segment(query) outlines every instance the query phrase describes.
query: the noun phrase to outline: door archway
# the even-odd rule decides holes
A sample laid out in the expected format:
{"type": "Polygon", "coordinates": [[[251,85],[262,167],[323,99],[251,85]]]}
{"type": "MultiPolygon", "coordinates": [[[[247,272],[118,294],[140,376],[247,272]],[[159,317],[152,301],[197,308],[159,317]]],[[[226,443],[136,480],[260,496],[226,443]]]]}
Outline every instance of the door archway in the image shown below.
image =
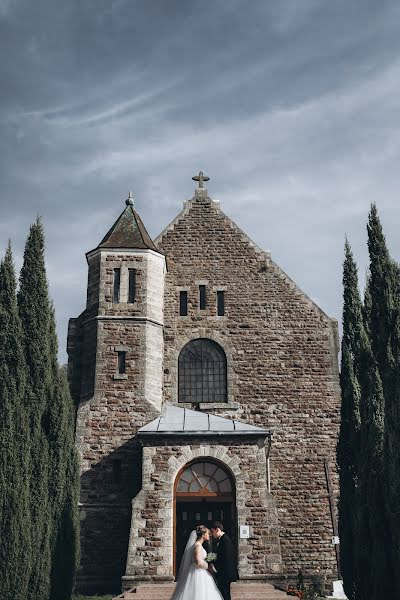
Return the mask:
{"type": "Polygon", "coordinates": [[[234,478],[226,466],[214,459],[204,457],[191,462],[184,466],[178,474],[175,481],[174,491],[174,573],[177,577],[184,548],[191,531],[199,524],[210,526],[213,521],[222,521],[225,530],[236,546],[237,525],[234,478]]]}

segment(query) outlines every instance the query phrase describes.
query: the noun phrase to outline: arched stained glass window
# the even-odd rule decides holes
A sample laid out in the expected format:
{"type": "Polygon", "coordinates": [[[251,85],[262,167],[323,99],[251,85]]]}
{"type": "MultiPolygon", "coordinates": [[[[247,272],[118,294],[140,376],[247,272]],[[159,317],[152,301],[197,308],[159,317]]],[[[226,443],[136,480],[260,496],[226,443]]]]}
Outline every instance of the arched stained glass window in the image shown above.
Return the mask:
{"type": "Polygon", "coordinates": [[[232,493],[232,484],[228,473],[222,468],[216,464],[211,462],[196,462],[185,469],[181,474],[178,481],[176,489],[177,493],[201,495],[215,495],[228,494],[232,493]]]}
{"type": "Polygon", "coordinates": [[[178,401],[189,403],[219,403],[227,401],[227,366],[226,357],[223,349],[216,343],[210,339],[199,338],[188,343],[182,350],[179,357],[178,370],[178,401]]]}

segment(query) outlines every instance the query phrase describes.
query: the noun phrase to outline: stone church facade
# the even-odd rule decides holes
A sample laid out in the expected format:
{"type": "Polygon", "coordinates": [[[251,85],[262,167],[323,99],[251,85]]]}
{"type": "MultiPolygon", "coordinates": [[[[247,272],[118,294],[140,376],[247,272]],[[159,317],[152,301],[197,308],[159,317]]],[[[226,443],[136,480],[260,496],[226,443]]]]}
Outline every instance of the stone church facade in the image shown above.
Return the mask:
{"type": "Polygon", "coordinates": [[[79,589],[93,591],[127,589],[146,581],[168,582],[174,580],[187,535],[196,524],[222,520],[236,547],[240,580],[274,582],[294,577],[300,567],[308,574],[318,567],[335,577],[337,564],[332,538],[336,533],[337,478],[335,457],[340,411],[337,325],[291,281],[286,274],[220,210],[219,203],[210,198],[200,175],[199,187],[172,223],[153,242],[129,198],[126,207],[98,247],[86,254],[89,269],[86,310],[69,324],[68,345],[70,385],[78,407],[76,436],[81,462],[81,563],[78,574],[79,589]]]}

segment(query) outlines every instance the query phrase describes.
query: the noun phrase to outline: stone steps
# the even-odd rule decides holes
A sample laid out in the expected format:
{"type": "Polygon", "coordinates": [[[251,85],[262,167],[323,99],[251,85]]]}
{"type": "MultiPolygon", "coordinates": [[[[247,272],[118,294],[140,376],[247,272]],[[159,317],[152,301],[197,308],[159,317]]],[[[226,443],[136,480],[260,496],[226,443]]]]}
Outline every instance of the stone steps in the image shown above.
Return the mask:
{"type": "MultiPolygon", "coordinates": [[[[254,583],[233,583],[231,586],[231,592],[232,600],[281,600],[289,598],[286,593],[276,589],[272,585],[265,583],[258,584],[254,583]]],[[[175,584],[143,584],[124,592],[113,600],[170,600],[175,587],[175,584]]]]}

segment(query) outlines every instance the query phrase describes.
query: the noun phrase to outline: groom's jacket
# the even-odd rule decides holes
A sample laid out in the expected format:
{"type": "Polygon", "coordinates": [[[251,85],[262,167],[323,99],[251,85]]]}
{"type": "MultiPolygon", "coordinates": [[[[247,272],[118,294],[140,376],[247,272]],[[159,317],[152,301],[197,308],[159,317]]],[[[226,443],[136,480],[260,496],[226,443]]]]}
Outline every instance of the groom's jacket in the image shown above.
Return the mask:
{"type": "Polygon", "coordinates": [[[238,580],[238,574],[236,566],[235,552],[233,544],[230,538],[225,533],[219,540],[216,552],[217,556],[214,564],[217,571],[217,578],[230,582],[238,580]]]}

